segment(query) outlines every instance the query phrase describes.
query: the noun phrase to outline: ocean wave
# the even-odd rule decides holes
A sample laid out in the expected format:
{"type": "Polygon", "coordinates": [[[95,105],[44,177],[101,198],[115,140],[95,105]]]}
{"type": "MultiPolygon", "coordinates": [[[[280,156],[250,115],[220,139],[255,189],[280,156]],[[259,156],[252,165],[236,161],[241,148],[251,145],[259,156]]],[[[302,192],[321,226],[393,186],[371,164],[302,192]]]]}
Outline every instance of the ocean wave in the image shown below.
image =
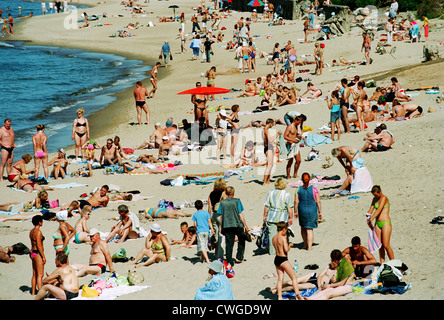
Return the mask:
{"type": "Polygon", "coordinates": [[[9,44],[4,42],[0,42],[0,46],[5,47],[10,47],[14,48],[14,45],[9,44]]]}
{"type": "Polygon", "coordinates": [[[114,61],[113,64],[115,67],[120,66],[123,64],[121,61],[114,61]]]}
{"type": "Polygon", "coordinates": [[[103,90],[107,88],[107,86],[97,86],[99,87],[88,88],[84,88],[70,94],[68,95],[71,96],[76,96],[86,94],[92,92],[97,92],[103,90]]]}

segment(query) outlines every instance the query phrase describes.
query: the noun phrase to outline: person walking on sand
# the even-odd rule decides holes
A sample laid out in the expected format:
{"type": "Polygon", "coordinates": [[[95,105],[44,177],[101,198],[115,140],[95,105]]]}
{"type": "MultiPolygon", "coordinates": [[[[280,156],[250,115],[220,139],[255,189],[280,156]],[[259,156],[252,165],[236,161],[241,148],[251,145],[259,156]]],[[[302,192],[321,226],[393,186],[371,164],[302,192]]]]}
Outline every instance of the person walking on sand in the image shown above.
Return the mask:
{"type": "Polygon", "coordinates": [[[161,48],[161,55],[163,56],[165,67],[167,67],[168,66],[168,62],[170,58],[171,54],[171,49],[169,44],[168,41],[165,41],[161,48]]]}
{"type": "Polygon", "coordinates": [[[287,273],[291,279],[293,288],[295,293],[298,300],[303,300],[299,292],[297,277],[288,259],[288,253],[290,249],[293,245],[293,243],[288,244],[287,239],[288,223],[282,221],[277,223],[277,229],[278,233],[272,238],[272,243],[275,249],[276,253],[274,263],[278,277],[277,282],[277,287],[278,299],[282,301],[282,290],[283,284],[284,274],[287,273]]]}
{"type": "Polygon", "coordinates": [[[0,153],[1,157],[0,176],[0,181],[4,181],[3,180],[4,167],[6,166],[6,170],[8,175],[12,169],[12,165],[13,161],[15,144],[15,135],[14,131],[11,126],[11,119],[5,119],[3,127],[0,128],[0,153]]]}
{"type": "Polygon", "coordinates": [[[183,29],[181,27],[179,30],[179,36],[175,39],[179,39],[180,37],[181,43],[181,53],[184,53],[184,51],[188,53],[189,52],[186,47],[185,45],[187,40],[186,35],[183,29]]]}
{"type": "Polygon", "coordinates": [[[372,201],[371,205],[367,213],[367,220],[368,224],[371,229],[375,229],[377,237],[381,240],[382,244],[381,248],[379,250],[379,255],[381,264],[385,262],[386,253],[387,253],[389,260],[393,260],[395,257],[392,249],[390,243],[390,239],[392,231],[392,225],[391,220],[389,216],[390,210],[390,203],[387,197],[383,194],[379,185],[374,185],[371,191],[374,197],[372,201]],[[376,220],[374,226],[372,220],[376,220]]]}
{"type": "Polygon", "coordinates": [[[302,116],[298,115],[293,118],[293,122],[288,125],[284,133],[284,138],[286,142],[287,158],[286,175],[287,179],[291,179],[291,174],[290,174],[293,161],[295,161],[293,178],[298,177],[297,174],[299,167],[301,163],[301,157],[299,149],[300,140],[302,139],[302,135],[298,131],[298,127],[302,122],[302,116]]]}
{"type": "Polygon", "coordinates": [[[153,86],[153,89],[149,92],[148,97],[149,98],[154,98],[155,93],[157,89],[157,84],[158,80],[157,76],[159,67],[161,66],[161,63],[159,62],[158,61],[151,71],[151,76],[150,81],[153,86]]]}
{"type": "Polygon", "coordinates": [[[37,132],[32,138],[34,150],[35,173],[34,175],[36,180],[39,179],[39,172],[40,166],[42,163],[45,178],[48,179],[49,175],[48,162],[48,153],[46,143],[47,145],[47,135],[44,134],[45,126],[42,124],[36,126],[37,132]]]}
{"type": "Polygon", "coordinates": [[[208,241],[211,235],[214,235],[215,233],[212,223],[210,214],[207,211],[203,210],[203,203],[200,199],[195,202],[195,208],[197,211],[193,214],[192,219],[194,221],[194,225],[196,229],[197,239],[197,248],[198,254],[200,251],[200,262],[205,262],[210,265],[210,261],[208,257],[208,241]]]}
{"type": "Polygon", "coordinates": [[[361,53],[364,49],[364,53],[366,61],[366,65],[370,65],[372,63],[372,59],[370,58],[371,44],[371,40],[367,32],[363,32],[362,37],[363,35],[363,41],[361,49],[361,53]]]}
{"type": "Polygon", "coordinates": [[[147,88],[142,86],[142,82],[139,80],[136,84],[136,88],[133,94],[135,99],[137,114],[138,125],[142,125],[141,116],[142,118],[142,110],[144,110],[146,114],[147,125],[148,124],[150,123],[150,113],[149,108],[145,100],[146,98],[149,94],[147,88]]]}
{"type": "Polygon", "coordinates": [[[263,185],[266,185],[270,183],[270,179],[274,161],[275,147],[276,143],[274,142],[281,133],[279,130],[273,138],[268,130],[275,125],[274,119],[268,118],[266,122],[263,132],[264,149],[264,153],[266,157],[267,161],[266,168],[264,172],[264,176],[263,185]]]}

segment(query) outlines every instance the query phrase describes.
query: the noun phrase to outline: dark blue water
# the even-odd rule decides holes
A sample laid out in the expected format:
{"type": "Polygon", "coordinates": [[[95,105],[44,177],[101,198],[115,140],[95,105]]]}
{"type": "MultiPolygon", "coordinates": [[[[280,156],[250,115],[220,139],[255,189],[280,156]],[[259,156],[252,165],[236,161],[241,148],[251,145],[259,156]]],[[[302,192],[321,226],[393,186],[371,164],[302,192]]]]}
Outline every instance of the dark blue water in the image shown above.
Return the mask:
{"type": "MultiPolygon", "coordinates": [[[[41,46],[30,46],[23,43],[8,41],[7,37],[0,39],[0,125],[6,117],[11,119],[16,138],[15,159],[26,153],[32,154],[32,136],[36,131],[36,125],[44,124],[46,128],[45,132],[48,136],[48,151],[53,152],[62,147],[66,147],[72,144],[71,135],[73,121],[76,117],[76,110],[82,106],[85,110],[85,117],[107,106],[116,99],[112,95],[134,85],[136,81],[143,79],[150,66],[141,65],[142,61],[134,60],[128,60],[123,57],[110,54],[95,53],[83,50],[41,46]]],[[[22,6],[22,17],[32,12],[41,15],[40,2],[14,1],[8,1],[0,0],[0,7],[5,11],[5,3],[9,3],[10,8],[22,6]]],[[[13,17],[18,16],[12,12],[13,17]]]]}

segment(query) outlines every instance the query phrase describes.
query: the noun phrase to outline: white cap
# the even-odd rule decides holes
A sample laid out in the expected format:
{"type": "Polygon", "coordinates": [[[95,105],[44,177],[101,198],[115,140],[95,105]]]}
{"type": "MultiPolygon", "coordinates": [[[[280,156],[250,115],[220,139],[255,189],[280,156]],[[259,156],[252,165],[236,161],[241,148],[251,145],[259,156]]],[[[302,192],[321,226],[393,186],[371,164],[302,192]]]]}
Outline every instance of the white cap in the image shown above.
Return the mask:
{"type": "Polygon", "coordinates": [[[61,221],[66,221],[68,217],[68,211],[66,210],[62,210],[56,213],[56,218],[61,221]]]}
{"type": "Polygon", "coordinates": [[[155,223],[152,225],[151,224],[150,230],[156,232],[161,232],[161,228],[159,224],[155,223]]]}
{"type": "Polygon", "coordinates": [[[90,236],[94,236],[96,234],[100,233],[98,229],[94,228],[92,228],[89,233],[90,236]]]}

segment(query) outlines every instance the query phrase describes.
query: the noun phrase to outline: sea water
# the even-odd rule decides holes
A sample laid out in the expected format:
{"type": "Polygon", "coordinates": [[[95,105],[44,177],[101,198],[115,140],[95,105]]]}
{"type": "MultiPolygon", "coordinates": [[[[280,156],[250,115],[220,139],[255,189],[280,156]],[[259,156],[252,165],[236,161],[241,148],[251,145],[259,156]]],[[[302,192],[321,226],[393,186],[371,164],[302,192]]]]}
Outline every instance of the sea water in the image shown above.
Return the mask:
{"type": "MultiPolygon", "coordinates": [[[[14,161],[18,159],[25,153],[33,154],[32,137],[36,132],[36,125],[44,124],[46,128],[44,133],[48,135],[48,152],[55,152],[60,148],[74,144],[71,139],[73,120],[77,117],[76,110],[83,107],[85,111],[85,117],[99,110],[104,108],[116,99],[113,95],[135,85],[136,81],[144,79],[147,71],[152,67],[143,65],[141,60],[128,60],[123,57],[111,54],[96,53],[83,50],[54,47],[28,45],[22,42],[9,41],[9,36],[0,39],[0,127],[6,118],[11,118],[15,136],[16,147],[14,161]]],[[[15,19],[18,13],[18,6],[22,6],[22,17],[32,12],[36,15],[42,15],[40,2],[16,1],[8,1],[0,0],[0,6],[3,10],[3,18],[10,12],[15,19]],[[4,11],[9,4],[11,11],[4,11]]]]}

